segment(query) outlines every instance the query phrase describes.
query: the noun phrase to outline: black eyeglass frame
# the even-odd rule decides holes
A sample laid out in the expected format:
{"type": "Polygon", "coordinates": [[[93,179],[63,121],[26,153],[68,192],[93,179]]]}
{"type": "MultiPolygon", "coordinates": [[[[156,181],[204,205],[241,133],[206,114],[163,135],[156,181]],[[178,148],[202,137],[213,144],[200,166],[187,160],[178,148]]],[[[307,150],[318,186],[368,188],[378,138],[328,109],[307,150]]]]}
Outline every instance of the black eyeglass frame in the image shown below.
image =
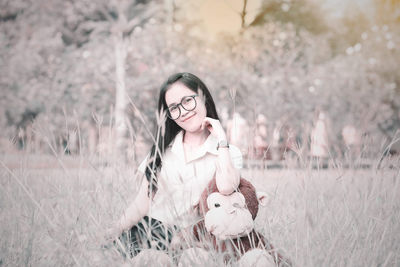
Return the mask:
{"type": "Polygon", "coordinates": [[[173,105],[167,108],[167,115],[170,119],[175,120],[179,119],[182,113],[180,108],[178,107],[181,106],[184,110],[188,111],[191,111],[195,109],[197,106],[197,102],[195,98],[195,97],[199,96],[197,94],[196,95],[184,96],[181,100],[181,102],[175,105],[173,105]],[[194,107],[191,109],[187,109],[183,106],[182,102],[188,98],[193,98],[194,102],[194,107]],[[177,118],[173,118],[170,113],[170,111],[169,111],[171,107],[177,107],[179,111],[179,116],[177,118]]]}

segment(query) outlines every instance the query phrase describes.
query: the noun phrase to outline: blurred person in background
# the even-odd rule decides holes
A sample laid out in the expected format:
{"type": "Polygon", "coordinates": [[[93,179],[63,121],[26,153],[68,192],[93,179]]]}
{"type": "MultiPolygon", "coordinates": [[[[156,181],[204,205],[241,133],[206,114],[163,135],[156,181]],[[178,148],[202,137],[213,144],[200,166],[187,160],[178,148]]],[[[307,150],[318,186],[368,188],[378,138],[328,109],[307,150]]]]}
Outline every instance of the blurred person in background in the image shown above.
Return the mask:
{"type": "Polygon", "coordinates": [[[227,134],[229,142],[234,145],[238,147],[241,151],[244,157],[246,157],[248,152],[249,142],[248,143],[249,134],[250,134],[248,122],[240,115],[240,113],[235,112],[232,117],[233,118],[229,120],[227,124],[227,134]]]}
{"type": "Polygon", "coordinates": [[[325,112],[321,111],[318,113],[318,117],[311,132],[310,139],[311,137],[310,152],[310,156],[318,162],[316,163],[324,165],[328,159],[330,146],[329,134],[327,118],[325,112]]]}
{"type": "Polygon", "coordinates": [[[346,153],[349,158],[350,162],[353,162],[356,158],[360,156],[361,150],[361,138],[362,140],[361,132],[351,123],[347,123],[343,128],[341,133],[342,135],[343,140],[347,150],[346,153]]]}

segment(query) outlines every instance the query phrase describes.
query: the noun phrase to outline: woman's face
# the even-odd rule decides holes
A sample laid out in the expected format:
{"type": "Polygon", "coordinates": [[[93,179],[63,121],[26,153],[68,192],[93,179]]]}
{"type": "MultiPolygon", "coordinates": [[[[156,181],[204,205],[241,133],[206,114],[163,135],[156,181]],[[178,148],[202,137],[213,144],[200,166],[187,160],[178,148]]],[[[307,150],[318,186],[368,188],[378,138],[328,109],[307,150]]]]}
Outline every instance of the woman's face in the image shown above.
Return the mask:
{"type": "Polygon", "coordinates": [[[201,126],[207,113],[205,105],[203,101],[200,96],[196,96],[194,99],[196,102],[196,106],[193,110],[189,111],[185,110],[181,105],[179,105],[184,98],[190,96],[197,95],[197,93],[193,91],[181,83],[177,82],[177,83],[172,84],[165,94],[165,100],[168,107],[169,108],[175,105],[178,105],[177,108],[180,109],[180,116],[175,121],[181,128],[188,132],[195,132],[200,131],[201,126]]]}

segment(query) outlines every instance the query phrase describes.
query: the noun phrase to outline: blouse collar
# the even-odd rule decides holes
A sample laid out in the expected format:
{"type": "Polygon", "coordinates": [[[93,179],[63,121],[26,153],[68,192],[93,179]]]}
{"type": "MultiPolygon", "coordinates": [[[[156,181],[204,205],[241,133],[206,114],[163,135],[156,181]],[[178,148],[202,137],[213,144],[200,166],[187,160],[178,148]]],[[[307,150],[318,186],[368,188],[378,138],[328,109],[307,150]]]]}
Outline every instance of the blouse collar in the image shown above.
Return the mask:
{"type": "Polygon", "coordinates": [[[196,152],[192,155],[194,156],[188,160],[185,159],[185,156],[183,144],[183,130],[181,130],[177,135],[174,140],[171,148],[171,152],[172,152],[186,163],[198,159],[202,157],[207,153],[212,153],[210,154],[218,155],[217,146],[218,142],[216,138],[210,134],[202,145],[200,145],[196,152]]]}

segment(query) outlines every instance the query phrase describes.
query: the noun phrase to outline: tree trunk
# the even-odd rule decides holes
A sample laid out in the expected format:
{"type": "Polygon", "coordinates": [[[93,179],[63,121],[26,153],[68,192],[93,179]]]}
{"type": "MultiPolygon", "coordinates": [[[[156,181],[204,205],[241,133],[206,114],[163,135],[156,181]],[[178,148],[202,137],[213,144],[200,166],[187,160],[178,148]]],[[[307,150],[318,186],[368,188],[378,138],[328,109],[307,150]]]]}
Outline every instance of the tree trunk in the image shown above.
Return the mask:
{"type": "Polygon", "coordinates": [[[115,145],[116,151],[115,151],[117,158],[125,157],[125,149],[127,132],[126,115],[127,98],[125,82],[125,65],[127,53],[126,41],[124,39],[122,31],[116,32],[115,42],[116,76],[116,87],[115,110],[115,132],[116,136],[115,145]]]}
{"type": "Polygon", "coordinates": [[[240,13],[241,19],[241,28],[244,29],[246,25],[246,21],[247,7],[247,0],[244,0],[243,2],[243,6],[241,14],[240,13]]]}
{"type": "Polygon", "coordinates": [[[176,20],[175,19],[176,9],[177,9],[176,5],[175,0],[165,0],[164,2],[164,6],[167,12],[167,20],[170,25],[173,26],[176,20]]]}

